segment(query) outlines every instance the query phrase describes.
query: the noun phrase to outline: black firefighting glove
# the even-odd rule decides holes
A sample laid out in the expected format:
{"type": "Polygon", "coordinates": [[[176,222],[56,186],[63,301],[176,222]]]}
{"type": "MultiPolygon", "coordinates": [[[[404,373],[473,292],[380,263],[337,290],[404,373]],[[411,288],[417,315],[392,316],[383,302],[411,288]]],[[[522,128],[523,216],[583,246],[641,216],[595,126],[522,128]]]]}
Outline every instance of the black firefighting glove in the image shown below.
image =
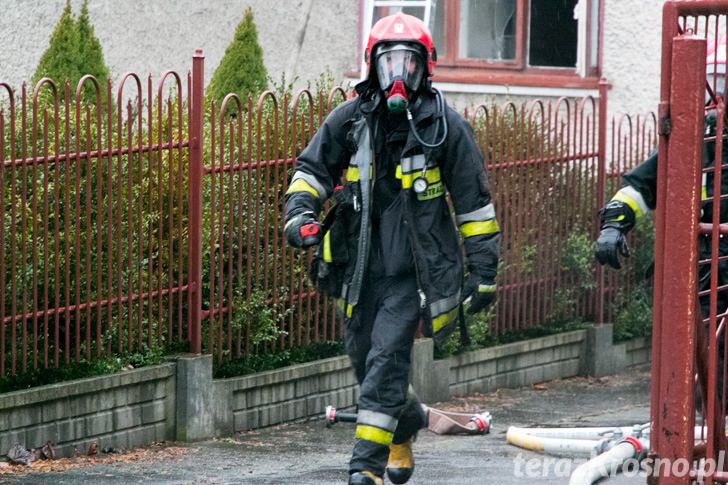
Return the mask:
{"type": "Polygon", "coordinates": [[[626,239],[626,235],[633,226],[635,222],[635,216],[634,212],[628,205],[621,201],[617,200],[611,200],[600,212],[601,227],[599,236],[596,243],[595,252],[595,256],[598,262],[603,265],[606,264],[616,269],[620,269],[621,265],[618,256],[629,257],[630,253],[626,239]]]}
{"type": "Polygon", "coordinates": [[[323,237],[323,231],[322,226],[317,220],[313,212],[305,211],[292,217],[286,224],[284,229],[287,240],[291,246],[298,248],[305,249],[319,244],[323,237]]]}
{"type": "Polygon", "coordinates": [[[463,303],[468,304],[467,311],[468,314],[474,314],[487,309],[496,299],[496,285],[492,278],[488,278],[480,275],[472,271],[465,285],[463,295],[463,303]]]}

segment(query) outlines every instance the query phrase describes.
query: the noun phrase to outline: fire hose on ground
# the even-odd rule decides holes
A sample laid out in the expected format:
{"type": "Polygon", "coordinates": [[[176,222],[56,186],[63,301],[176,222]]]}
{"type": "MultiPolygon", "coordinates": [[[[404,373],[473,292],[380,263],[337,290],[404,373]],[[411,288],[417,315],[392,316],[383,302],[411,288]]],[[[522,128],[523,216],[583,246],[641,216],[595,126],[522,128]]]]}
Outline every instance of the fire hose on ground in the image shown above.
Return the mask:
{"type": "Polygon", "coordinates": [[[629,460],[641,461],[649,444],[648,437],[649,423],[627,427],[550,428],[527,428],[509,427],[507,434],[507,443],[529,450],[559,455],[574,454],[594,456],[592,458],[575,469],[570,478],[569,485],[590,485],[615,473],[629,460]]]}
{"type": "MultiPolygon", "coordinates": [[[[424,411],[427,417],[427,428],[432,431],[438,434],[485,434],[489,433],[492,421],[492,417],[489,412],[469,413],[465,413],[449,412],[422,405],[424,411]]],[[[331,427],[338,422],[345,422],[356,423],[357,419],[357,413],[339,411],[332,406],[327,406],[325,411],[324,418],[327,427],[331,427]]]]}
{"type": "MultiPolygon", "coordinates": [[[[508,428],[506,438],[509,444],[532,451],[558,455],[575,455],[592,456],[590,460],[577,467],[571,475],[569,485],[590,485],[617,472],[631,459],[638,463],[644,458],[649,447],[649,423],[622,427],[541,428],[525,428],[512,426],[508,428]]],[[[488,412],[472,413],[462,413],[448,412],[422,405],[427,417],[427,428],[438,434],[489,434],[493,418],[488,412]]],[[[327,406],[323,419],[329,428],[340,422],[357,423],[357,413],[340,411],[332,406],[327,406]]],[[[706,431],[704,427],[695,426],[695,441],[703,439],[706,431]]]]}
{"type": "MultiPolygon", "coordinates": [[[[649,447],[649,423],[627,427],[544,428],[529,428],[509,427],[507,434],[507,443],[529,450],[558,455],[576,454],[594,456],[592,458],[575,469],[570,478],[569,485],[590,485],[617,472],[631,459],[638,463],[644,458],[649,447]]],[[[694,435],[696,442],[704,439],[707,430],[701,426],[695,426],[694,435]]]]}

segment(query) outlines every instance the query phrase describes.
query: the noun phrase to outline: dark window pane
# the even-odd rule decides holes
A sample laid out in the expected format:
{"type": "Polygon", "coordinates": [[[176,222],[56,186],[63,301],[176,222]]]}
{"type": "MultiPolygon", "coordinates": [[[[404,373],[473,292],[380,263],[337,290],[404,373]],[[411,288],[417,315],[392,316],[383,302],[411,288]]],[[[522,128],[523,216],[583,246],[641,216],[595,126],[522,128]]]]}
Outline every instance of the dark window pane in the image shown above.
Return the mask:
{"type": "Polygon", "coordinates": [[[531,0],[530,9],[529,54],[529,64],[533,66],[576,67],[578,30],[578,22],[574,17],[574,9],[579,0],[531,0]]]}
{"type": "Polygon", "coordinates": [[[515,59],[515,44],[516,0],[461,0],[460,6],[459,58],[465,58],[484,59],[493,61],[510,60],[515,59]]]}

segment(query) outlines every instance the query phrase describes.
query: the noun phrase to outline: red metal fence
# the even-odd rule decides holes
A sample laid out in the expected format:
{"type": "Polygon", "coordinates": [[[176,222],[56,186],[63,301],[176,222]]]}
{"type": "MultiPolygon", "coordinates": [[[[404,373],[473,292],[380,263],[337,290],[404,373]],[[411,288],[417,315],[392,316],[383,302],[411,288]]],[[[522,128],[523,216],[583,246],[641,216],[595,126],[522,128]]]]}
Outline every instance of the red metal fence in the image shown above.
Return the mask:
{"type": "MultiPolygon", "coordinates": [[[[342,326],[335,316],[333,302],[317,294],[307,280],[308,255],[293,250],[284,244],[282,201],[296,158],[327,113],[348,95],[339,88],[326,95],[302,91],[296,95],[265,93],[256,102],[230,95],[218,106],[204,103],[203,54],[197,50],[187,80],[167,71],[157,84],[127,73],[116,91],[85,77],[75,91],[43,79],[30,96],[24,85],[19,94],[0,83],[8,97],[0,103],[0,187],[3,223],[0,229],[0,377],[111,354],[182,344],[194,352],[206,351],[225,359],[267,349],[284,348],[342,338],[342,326]]],[[[604,285],[590,255],[598,208],[603,205],[605,190],[614,191],[619,173],[644,157],[655,141],[655,117],[606,119],[607,84],[603,82],[601,98],[538,100],[524,105],[482,106],[466,114],[486,157],[503,236],[498,306],[489,331],[502,334],[578,316],[601,321],[616,288],[625,286],[627,279],[609,274],[604,285]]]]}
{"type": "Polygon", "coordinates": [[[720,204],[728,195],[721,192],[726,167],[725,100],[716,97],[716,76],[708,74],[717,72],[719,55],[706,65],[706,51],[717,49],[727,34],[728,0],[717,1],[669,1],[664,5],[659,154],[657,188],[655,281],[653,323],[653,365],[650,449],[652,459],[660,460],[649,482],[664,485],[690,484],[698,477],[701,483],[727,483],[728,477],[724,462],[726,447],[725,415],[726,403],[726,292],[725,262],[728,254],[722,241],[728,232],[720,204]],[[705,123],[715,115],[715,136],[705,123]]]}
{"type": "MultiPolygon", "coordinates": [[[[599,111],[605,112],[607,86],[604,82],[601,99],[564,99],[497,106],[480,106],[464,115],[470,120],[486,160],[496,206],[503,231],[498,303],[488,331],[497,335],[582,317],[599,321],[613,313],[611,303],[619,289],[628,289],[634,283],[632,275],[610,271],[605,284],[597,280],[591,249],[597,223],[597,210],[605,203],[598,184],[614,192],[620,184],[619,175],[648,155],[656,141],[655,116],[621,117],[600,124],[599,111]],[[614,161],[606,164],[608,149],[614,161]]],[[[210,235],[210,269],[209,327],[205,327],[207,345],[219,358],[242,355],[267,341],[272,347],[289,347],[342,337],[343,328],[334,313],[334,303],[316,293],[307,281],[307,257],[286,247],[282,234],[282,200],[297,154],[335,103],[345,99],[345,93],[337,89],[326,96],[303,91],[292,99],[265,93],[255,105],[229,96],[220,108],[211,107],[212,131],[211,165],[204,170],[211,176],[212,221],[210,235]]]]}
{"type": "Polygon", "coordinates": [[[24,84],[17,94],[6,84],[0,84],[7,95],[0,114],[0,195],[3,224],[0,228],[0,364],[0,376],[92,358],[105,354],[140,351],[144,346],[163,345],[188,337],[185,296],[188,290],[186,221],[187,203],[185,156],[188,148],[182,93],[183,79],[170,71],[154,86],[150,77],[145,80],[132,73],[125,75],[114,93],[110,84],[102,87],[90,76],[82,78],[74,93],[68,84],[59,86],[49,79],[40,80],[31,94],[24,84]],[[173,91],[165,95],[167,85],[173,91]]]}
{"type": "Polygon", "coordinates": [[[613,316],[612,301],[619,289],[628,289],[634,282],[630,272],[609,271],[606,284],[601,274],[602,268],[594,269],[591,247],[597,225],[597,210],[604,205],[605,194],[615,193],[621,183],[621,174],[646,157],[656,141],[655,116],[621,116],[606,123],[607,82],[601,84],[601,101],[590,97],[582,99],[537,100],[519,105],[508,103],[501,107],[480,105],[470,117],[480,145],[487,158],[487,167],[503,232],[501,247],[503,263],[499,271],[499,290],[496,314],[489,329],[495,335],[520,330],[537,325],[561,322],[579,316],[600,321],[613,316]],[[611,163],[605,163],[611,152],[611,163]]]}

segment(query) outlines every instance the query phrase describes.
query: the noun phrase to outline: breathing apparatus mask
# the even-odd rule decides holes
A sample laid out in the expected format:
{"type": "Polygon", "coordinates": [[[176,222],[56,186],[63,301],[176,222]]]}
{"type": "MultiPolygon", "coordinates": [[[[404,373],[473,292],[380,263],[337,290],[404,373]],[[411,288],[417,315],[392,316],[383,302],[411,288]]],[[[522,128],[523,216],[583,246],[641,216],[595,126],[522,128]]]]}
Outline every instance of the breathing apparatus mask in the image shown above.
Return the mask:
{"type": "Polygon", "coordinates": [[[412,95],[416,93],[420,87],[424,76],[425,64],[421,51],[415,46],[403,43],[393,43],[384,45],[377,50],[375,67],[380,87],[385,94],[388,110],[393,113],[403,113],[408,109],[412,95]]]}
{"type": "MultiPolygon", "coordinates": [[[[435,135],[442,132],[441,138],[430,143],[424,141],[420,136],[415,126],[410,108],[413,98],[420,89],[425,76],[425,53],[415,45],[401,42],[394,42],[380,46],[377,50],[375,56],[375,68],[380,87],[386,99],[386,104],[390,113],[406,113],[411,131],[420,144],[428,148],[435,148],[443,144],[447,136],[448,130],[443,97],[437,89],[432,88],[436,96],[438,128],[435,135]]],[[[425,181],[424,174],[421,178],[425,181]]],[[[418,184],[414,184],[417,189],[418,184]]]]}

